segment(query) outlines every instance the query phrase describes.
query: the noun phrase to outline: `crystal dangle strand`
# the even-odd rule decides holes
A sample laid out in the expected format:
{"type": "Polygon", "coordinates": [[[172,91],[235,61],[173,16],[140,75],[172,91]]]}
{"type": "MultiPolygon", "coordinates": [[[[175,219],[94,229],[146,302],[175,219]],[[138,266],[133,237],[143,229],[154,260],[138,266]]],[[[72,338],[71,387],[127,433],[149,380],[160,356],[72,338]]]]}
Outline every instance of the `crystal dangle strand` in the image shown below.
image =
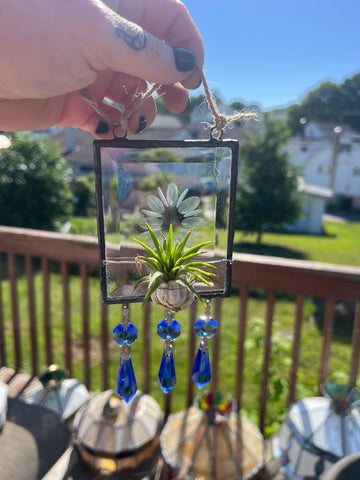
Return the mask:
{"type": "Polygon", "coordinates": [[[159,369],[157,380],[157,382],[161,389],[165,393],[169,393],[176,383],[177,382],[176,377],[175,367],[173,353],[173,343],[180,334],[181,332],[181,324],[172,318],[173,314],[170,310],[167,313],[167,317],[157,324],[157,333],[160,338],[165,341],[165,345],[162,358],[159,369]]]}
{"type": "Polygon", "coordinates": [[[121,353],[119,367],[115,389],[117,394],[128,403],[134,396],[137,390],[137,385],[130,354],[130,347],[137,339],[137,329],[133,324],[129,322],[129,310],[128,305],[122,304],[122,322],[113,329],[113,341],[122,348],[121,353]]]}
{"type": "Polygon", "coordinates": [[[211,378],[211,373],[208,346],[208,339],[216,334],[218,327],[218,322],[213,319],[210,315],[210,301],[208,298],[206,301],[205,314],[196,321],[194,325],[194,331],[201,339],[200,345],[194,362],[191,377],[198,387],[200,389],[210,382],[211,378]]]}

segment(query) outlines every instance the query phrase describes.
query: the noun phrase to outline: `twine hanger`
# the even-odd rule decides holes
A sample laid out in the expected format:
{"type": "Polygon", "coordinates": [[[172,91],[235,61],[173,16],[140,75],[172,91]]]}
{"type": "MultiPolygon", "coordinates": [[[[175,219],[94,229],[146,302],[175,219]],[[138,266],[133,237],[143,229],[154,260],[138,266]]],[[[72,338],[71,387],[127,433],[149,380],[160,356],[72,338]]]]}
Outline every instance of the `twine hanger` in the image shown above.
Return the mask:
{"type": "MultiPolygon", "coordinates": [[[[100,117],[108,124],[114,126],[113,132],[116,138],[116,129],[119,128],[124,132],[123,136],[126,136],[129,119],[143,103],[157,91],[161,86],[161,84],[153,84],[143,93],[136,93],[134,96],[134,101],[129,109],[125,109],[117,119],[112,119],[104,113],[87,88],[81,89],[80,93],[84,100],[88,102],[100,117]]],[[[201,78],[205,93],[206,100],[212,114],[214,123],[203,122],[211,129],[211,137],[221,140],[224,134],[225,128],[230,124],[236,121],[238,121],[257,118],[255,113],[235,112],[231,115],[225,115],[219,112],[215,99],[211,93],[203,70],[199,67],[197,67],[201,78]]]]}

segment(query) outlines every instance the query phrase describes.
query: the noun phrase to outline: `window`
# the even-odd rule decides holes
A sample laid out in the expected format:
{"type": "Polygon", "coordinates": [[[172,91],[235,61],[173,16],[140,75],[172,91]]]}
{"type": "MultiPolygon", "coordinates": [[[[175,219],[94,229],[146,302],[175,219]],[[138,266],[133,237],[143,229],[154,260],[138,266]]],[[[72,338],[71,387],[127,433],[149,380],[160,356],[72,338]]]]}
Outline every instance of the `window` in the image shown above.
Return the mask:
{"type": "Polygon", "coordinates": [[[351,144],[339,144],[338,147],[338,152],[341,153],[350,153],[351,149],[351,144]]]}

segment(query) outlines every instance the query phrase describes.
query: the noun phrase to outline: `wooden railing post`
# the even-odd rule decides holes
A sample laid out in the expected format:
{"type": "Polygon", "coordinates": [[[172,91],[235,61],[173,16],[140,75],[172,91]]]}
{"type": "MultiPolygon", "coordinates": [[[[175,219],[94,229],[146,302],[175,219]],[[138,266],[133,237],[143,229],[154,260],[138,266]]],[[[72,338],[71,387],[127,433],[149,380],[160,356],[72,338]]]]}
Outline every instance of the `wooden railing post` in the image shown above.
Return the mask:
{"type": "Polygon", "coordinates": [[[248,290],[247,286],[242,286],[240,290],[240,305],[239,320],[237,338],[237,358],[235,376],[236,374],[236,379],[235,396],[239,410],[241,409],[242,403],[243,374],[244,370],[244,362],[245,342],[246,322],[247,306],[248,294],[248,290]]]}
{"type": "Polygon", "coordinates": [[[109,387],[109,378],[108,357],[109,350],[108,343],[109,345],[108,330],[108,309],[106,305],[102,304],[101,307],[101,351],[102,369],[102,386],[103,390],[107,390],[109,387]]]}
{"type": "Polygon", "coordinates": [[[212,374],[212,382],[211,387],[214,392],[218,389],[218,374],[219,358],[220,342],[222,325],[221,308],[222,302],[220,298],[216,298],[214,304],[214,317],[218,324],[218,330],[216,334],[213,338],[213,349],[212,368],[211,366],[212,374]]]}
{"type": "Polygon", "coordinates": [[[356,380],[359,367],[360,347],[360,301],[356,303],[354,321],[352,340],[352,350],[350,370],[349,377],[349,383],[352,387],[356,387],[356,380]]]}
{"type": "Polygon", "coordinates": [[[0,260],[0,362],[1,366],[6,366],[7,362],[6,350],[5,345],[5,324],[3,304],[3,271],[1,259],[0,260]]]}
{"type": "Polygon", "coordinates": [[[27,282],[28,293],[29,315],[30,338],[31,350],[32,376],[36,376],[38,372],[38,360],[37,337],[37,326],[36,321],[35,300],[34,289],[33,268],[31,256],[26,254],[25,259],[25,263],[27,282]]]}
{"type": "Polygon", "coordinates": [[[319,379],[319,388],[322,383],[326,381],[327,377],[329,359],[330,355],[330,351],[334,320],[335,306],[335,300],[333,296],[326,299],[324,319],[323,330],[323,340],[321,360],[320,366],[319,379]]]}
{"type": "Polygon", "coordinates": [[[193,361],[195,357],[195,339],[194,324],[196,320],[197,314],[197,302],[195,301],[190,305],[189,320],[189,332],[188,355],[188,367],[187,384],[188,382],[187,389],[187,398],[186,405],[189,409],[193,402],[194,392],[194,383],[191,377],[192,368],[193,364],[193,361]]]}
{"type": "Polygon", "coordinates": [[[43,322],[45,342],[46,357],[46,361],[47,365],[51,365],[53,362],[53,352],[52,348],[51,327],[50,290],[49,260],[45,257],[42,257],[41,261],[41,265],[43,281],[43,322]]]}
{"type": "Polygon", "coordinates": [[[8,258],[8,269],[10,285],[11,295],[12,321],[14,343],[15,359],[15,368],[20,369],[22,365],[21,351],[20,328],[18,306],[17,284],[16,280],[15,257],[13,253],[9,253],[8,258]]]}
{"type": "Polygon", "coordinates": [[[143,334],[144,338],[143,343],[143,393],[149,393],[150,389],[150,324],[151,306],[150,302],[146,302],[144,307],[143,324],[143,334]]]}
{"type": "Polygon", "coordinates": [[[272,291],[268,291],[267,298],[266,326],[264,344],[264,356],[263,361],[262,380],[260,396],[260,404],[259,427],[262,433],[264,432],[266,413],[267,394],[268,388],[269,374],[271,347],[272,329],[274,308],[275,300],[275,293],[272,291]]]}
{"type": "Polygon", "coordinates": [[[89,320],[89,298],[88,283],[88,279],[87,264],[81,264],[80,267],[81,282],[82,288],[82,315],[83,337],[82,342],[84,355],[83,359],[84,377],[84,382],[88,389],[92,388],[91,387],[90,370],[90,343],[89,320]]]}
{"type": "Polygon", "coordinates": [[[293,345],[292,362],[290,374],[289,385],[288,406],[295,401],[296,386],[298,366],[300,346],[303,311],[304,296],[301,294],[296,296],[296,313],[294,331],[293,345]]]}
{"type": "Polygon", "coordinates": [[[63,290],[63,308],[64,330],[64,337],[65,359],[65,365],[68,372],[71,377],[72,373],[72,344],[71,333],[70,310],[69,285],[69,275],[68,266],[67,262],[63,261],[62,260],[61,264],[62,292],[63,290]]]}

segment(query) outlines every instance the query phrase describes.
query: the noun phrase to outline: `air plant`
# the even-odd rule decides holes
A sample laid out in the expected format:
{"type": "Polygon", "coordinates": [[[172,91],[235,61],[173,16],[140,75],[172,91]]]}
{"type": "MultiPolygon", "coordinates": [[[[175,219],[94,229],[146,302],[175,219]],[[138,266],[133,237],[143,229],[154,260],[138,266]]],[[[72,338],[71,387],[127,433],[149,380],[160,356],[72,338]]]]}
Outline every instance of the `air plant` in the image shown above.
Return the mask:
{"type": "Polygon", "coordinates": [[[208,241],[198,244],[190,248],[186,249],[186,244],[191,234],[191,229],[187,232],[183,239],[174,241],[172,224],[170,224],[168,237],[162,234],[162,243],[157,237],[150,225],[146,223],[147,228],[154,244],[154,249],[139,240],[135,240],[148,252],[149,256],[137,256],[135,260],[138,272],[141,273],[141,266],[144,265],[147,269],[149,274],[141,278],[135,285],[134,289],[145,282],[148,282],[148,289],[144,299],[144,302],[151,298],[155,303],[163,305],[164,307],[173,311],[183,310],[195,297],[200,298],[194,287],[195,282],[200,282],[212,288],[216,279],[216,275],[203,269],[216,269],[216,267],[208,263],[197,260],[198,256],[204,253],[200,251],[203,247],[213,242],[208,241]]]}

